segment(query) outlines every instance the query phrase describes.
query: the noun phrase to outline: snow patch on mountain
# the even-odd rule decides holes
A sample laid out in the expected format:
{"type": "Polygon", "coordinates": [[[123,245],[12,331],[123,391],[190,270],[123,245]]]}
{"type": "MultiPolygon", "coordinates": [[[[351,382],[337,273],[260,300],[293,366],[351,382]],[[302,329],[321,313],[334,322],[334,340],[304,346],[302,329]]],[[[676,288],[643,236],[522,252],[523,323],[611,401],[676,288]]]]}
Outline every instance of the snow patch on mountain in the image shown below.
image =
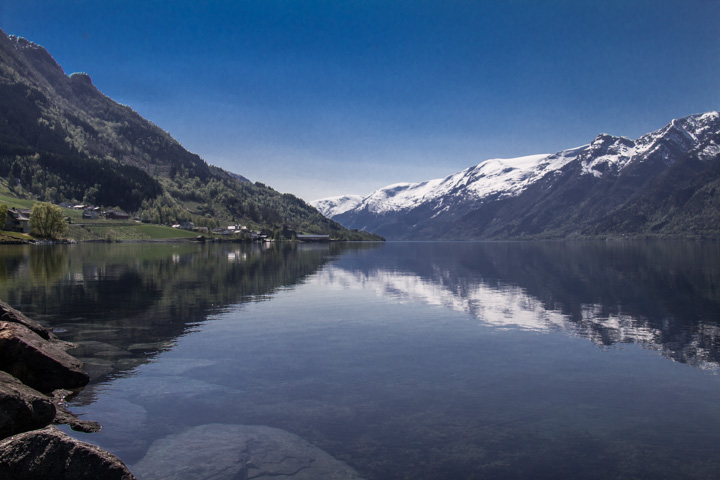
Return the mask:
{"type": "Polygon", "coordinates": [[[720,146],[712,142],[705,146],[704,148],[700,153],[701,159],[706,160],[720,155],[720,146]]]}
{"type": "Polygon", "coordinates": [[[354,208],[363,200],[363,197],[359,195],[343,195],[320,199],[309,202],[309,203],[324,215],[329,218],[341,214],[354,208]]]}
{"type": "Polygon", "coordinates": [[[622,137],[616,137],[605,134],[601,134],[592,142],[584,153],[584,158],[581,164],[581,170],[583,174],[588,174],[599,177],[608,172],[617,172],[625,166],[628,160],[635,155],[635,144],[632,140],[622,137]]]}
{"type": "MultiPolygon", "coordinates": [[[[474,203],[490,196],[515,196],[549,172],[560,168],[567,163],[575,159],[584,146],[550,155],[540,154],[507,159],[490,159],[460,172],[446,177],[417,183],[398,183],[384,187],[363,198],[353,206],[350,201],[338,202],[338,196],[310,202],[322,212],[331,217],[352,210],[365,210],[375,214],[379,214],[409,210],[424,204],[433,203],[433,208],[437,213],[460,203],[474,203]]],[[[352,202],[356,201],[358,197],[352,196],[352,202]]]]}

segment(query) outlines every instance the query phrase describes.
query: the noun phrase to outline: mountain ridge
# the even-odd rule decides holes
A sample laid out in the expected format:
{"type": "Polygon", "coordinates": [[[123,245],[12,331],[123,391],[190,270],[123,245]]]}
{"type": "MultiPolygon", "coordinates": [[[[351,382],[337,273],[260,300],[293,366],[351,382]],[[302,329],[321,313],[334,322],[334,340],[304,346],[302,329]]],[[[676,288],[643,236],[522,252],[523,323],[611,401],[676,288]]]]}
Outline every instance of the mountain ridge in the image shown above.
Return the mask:
{"type": "Polygon", "coordinates": [[[720,228],[715,220],[720,218],[720,200],[713,186],[716,181],[715,165],[720,163],[720,113],[713,111],[673,120],[664,127],[633,140],[607,134],[599,134],[590,143],[551,154],[542,154],[506,159],[490,159],[444,178],[415,183],[390,185],[373,192],[354,205],[327,198],[312,202],[330,213],[332,218],[351,228],[370,229],[392,239],[502,239],[592,237],[611,235],[683,235],[720,236],[720,228]],[[702,195],[694,200],[703,204],[692,213],[676,203],[659,202],[662,198],[679,198],[675,189],[683,189],[685,195],[702,195]],[[683,178],[692,185],[680,186],[667,175],[683,178]],[[652,213],[651,197],[663,208],[652,213]],[[636,212],[634,221],[629,219],[630,212],[636,212]],[[656,189],[666,190],[666,197],[656,189]],[[637,213],[641,203],[643,213],[637,213]]]}
{"type": "Polygon", "coordinates": [[[209,164],[198,155],[187,150],[167,132],[126,105],[120,104],[104,94],[95,86],[89,74],[80,72],[67,75],[60,65],[44,47],[0,30],[0,177],[6,178],[12,194],[43,201],[82,203],[108,207],[118,207],[136,215],[146,222],[169,225],[192,221],[198,226],[214,227],[241,223],[251,228],[273,230],[283,237],[294,233],[329,234],[335,238],[360,240],[378,237],[358,232],[352,232],[324,216],[313,207],[290,193],[280,193],[267,186],[209,164]]]}

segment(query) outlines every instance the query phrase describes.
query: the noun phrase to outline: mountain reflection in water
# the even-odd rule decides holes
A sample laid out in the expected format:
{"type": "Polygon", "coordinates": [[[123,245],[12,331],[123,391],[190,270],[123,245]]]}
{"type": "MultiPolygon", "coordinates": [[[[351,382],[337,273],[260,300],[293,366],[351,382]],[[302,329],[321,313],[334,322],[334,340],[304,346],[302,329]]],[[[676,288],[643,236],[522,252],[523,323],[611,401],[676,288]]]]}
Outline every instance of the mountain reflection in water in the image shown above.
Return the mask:
{"type": "MultiPolygon", "coordinates": [[[[288,446],[286,431],[309,451],[317,446],[368,479],[561,478],[715,478],[720,462],[715,453],[720,436],[718,328],[720,324],[720,245],[716,243],[670,242],[560,242],[552,243],[406,243],[306,245],[90,245],[0,248],[0,297],[80,346],[74,353],[83,360],[94,379],[71,403],[76,412],[105,425],[100,435],[75,435],[102,446],[146,472],[162,471],[163,462],[195,456],[182,450],[184,437],[204,431],[203,459],[232,449],[233,439],[255,431],[241,426],[262,425],[277,433],[273,440],[288,446]]],[[[225,478],[208,463],[204,478],[225,478]]]]}
{"type": "Polygon", "coordinates": [[[192,331],[211,315],[217,314],[238,303],[267,299],[278,289],[296,284],[338,254],[339,247],[304,246],[300,249],[291,245],[253,245],[231,244],[201,246],[190,244],[89,244],[34,247],[29,246],[0,248],[0,297],[29,316],[50,326],[64,339],[80,345],[72,353],[83,361],[93,383],[126,373],[159,353],[173,347],[177,339],[192,331]]]}
{"type": "Polygon", "coordinates": [[[127,349],[133,345],[168,345],[197,323],[233,304],[266,298],[279,288],[291,287],[343,254],[331,267],[321,271],[318,281],[330,286],[373,288],[379,295],[443,306],[471,315],[484,323],[501,327],[535,330],[559,330],[586,337],[601,346],[633,342],[663,353],[670,358],[704,368],[716,368],[720,360],[720,245],[716,243],[670,242],[567,242],[490,243],[398,243],[343,246],[264,247],[242,246],[203,249],[196,246],[106,245],[31,247],[4,247],[0,252],[0,297],[33,317],[62,330],[68,340],[81,343],[95,337],[110,339],[113,346],[127,349]],[[74,327],[90,322],[99,331],[94,335],[74,327]],[[128,328],[142,321],[142,330],[128,328]],[[357,255],[369,250],[373,255],[357,255]]]}
{"type": "Polygon", "coordinates": [[[559,330],[587,338],[599,345],[607,346],[619,343],[636,343],[661,352],[669,358],[703,368],[717,369],[720,358],[720,244],[684,242],[530,242],[526,243],[439,243],[391,244],[370,258],[345,257],[321,274],[326,284],[361,285],[372,288],[380,295],[446,307],[469,314],[486,324],[501,327],[542,331],[559,330]]]}

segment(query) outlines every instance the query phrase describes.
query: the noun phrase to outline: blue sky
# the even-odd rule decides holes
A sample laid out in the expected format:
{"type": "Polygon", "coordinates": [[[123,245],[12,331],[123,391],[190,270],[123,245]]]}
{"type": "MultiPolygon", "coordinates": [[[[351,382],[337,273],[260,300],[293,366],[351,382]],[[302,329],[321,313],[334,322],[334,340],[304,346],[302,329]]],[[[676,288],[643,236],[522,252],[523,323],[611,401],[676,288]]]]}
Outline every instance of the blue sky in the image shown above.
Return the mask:
{"type": "Polygon", "coordinates": [[[68,73],[87,72],[101,91],[145,116],[209,162],[309,200],[332,195],[368,193],[387,184],[443,177],[488,159],[551,152],[588,143],[600,132],[635,138],[685,115],[720,109],[720,2],[716,0],[622,0],[386,1],[296,0],[208,1],[1,0],[0,26],[6,33],[22,36],[47,48],[68,73]]]}

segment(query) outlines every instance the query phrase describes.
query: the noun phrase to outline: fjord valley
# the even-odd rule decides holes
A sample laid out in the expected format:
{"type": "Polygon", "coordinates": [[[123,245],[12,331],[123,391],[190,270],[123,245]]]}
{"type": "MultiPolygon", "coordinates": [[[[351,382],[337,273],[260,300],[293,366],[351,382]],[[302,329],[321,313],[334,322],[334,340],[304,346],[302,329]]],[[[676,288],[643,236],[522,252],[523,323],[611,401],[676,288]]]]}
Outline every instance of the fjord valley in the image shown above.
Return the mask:
{"type": "Polygon", "coordinates": [[[506,159],[491,159],[447,177],[423,182],[390,185],[363,197],[350,195],[317,200],[312,203],[329,217],[349,227],[374,231],[391,239],[527,239],[596,238],[631,236],[720,238],[720,114],[715,111],[674,120],[664,127],[635,139],[601,134],[586,145],[553,153],[506,159]]]}
{"type": "Polygon", "coordinates": [[[350,231],[321,215],[314,208],[290,193],[280,193],[266,185],[210,165],[197,155],[190,152],[158,126],[140,116],[131,107],[119,104],[99,91],[85,72],[67,75],[46,49],[32,42],[0,31],[0,174],[6,197],[1,202],[13,207],[14,199],[90,205],[123,210],[147,223],[169,225],[192,222],[196,226],[209,228],[238,224],[257,230],[264,230],[288,239],[294,234],[324,234],[336,239],[354,240],[379,239],[371,234],[350,231]]]}
{"type": "Polygon", "coordinates": [[[718,100],[720,3],[701,0],[570,2],[389,2],[385,1],[99,2],[27,0],[0,2],[0,28],[0,46],[0,230],[0,333],[0,479],[115,480],[607,480],[717,480],[720,467],[720,121],[718,100]]]}
{"type": "Polygon", "coordinates": [[[279,193],[270,187],[211,165],[187,150],[166,132],[128,107],[117,103],[100,92],[86,73],[67,75],[46,49],[32,42],[3,32],[0,36],[0,190],[10,197],[0,203],[21,205],[11,199],[100,206],[122,210],[148,224],[171,225],[188,224],[209,228],[240,224],[282,239],[301,233],[326,234],[341,240],[376,240],[375,232],[391,239],[444,240],[598,238],[633,236],[718,238],[720,231],[720,118],[714,111],[682,118],[635,140],[601,133],[587,145],[544,154],[505,159],[491,159],[444,178],[415,183],[394,184],[365,195],[347,195],[313,201],[311,205],[290,193],[279,193]]]}

